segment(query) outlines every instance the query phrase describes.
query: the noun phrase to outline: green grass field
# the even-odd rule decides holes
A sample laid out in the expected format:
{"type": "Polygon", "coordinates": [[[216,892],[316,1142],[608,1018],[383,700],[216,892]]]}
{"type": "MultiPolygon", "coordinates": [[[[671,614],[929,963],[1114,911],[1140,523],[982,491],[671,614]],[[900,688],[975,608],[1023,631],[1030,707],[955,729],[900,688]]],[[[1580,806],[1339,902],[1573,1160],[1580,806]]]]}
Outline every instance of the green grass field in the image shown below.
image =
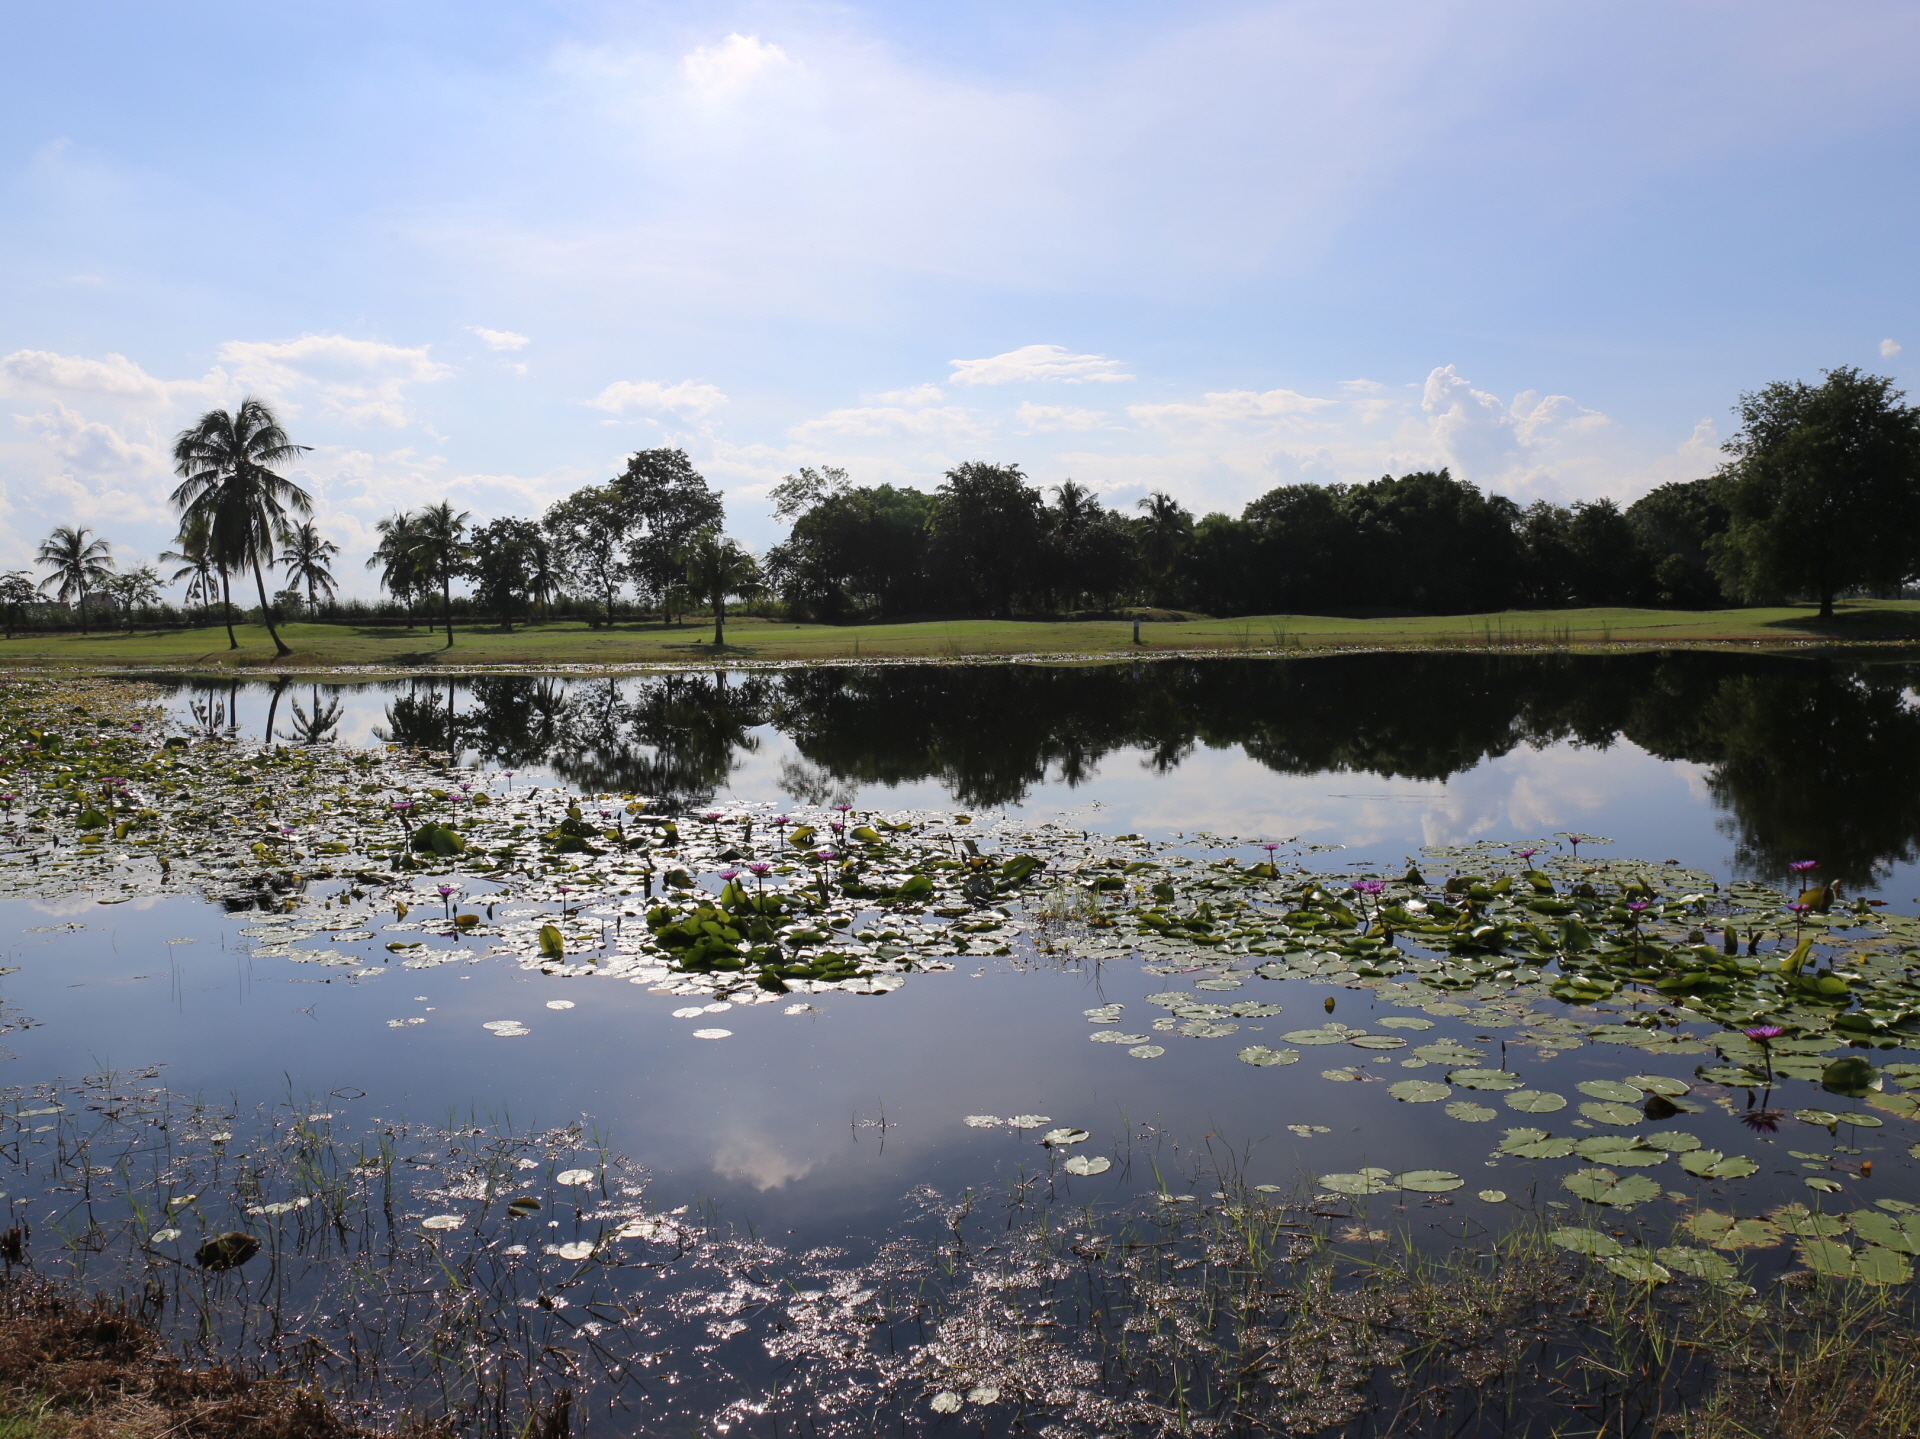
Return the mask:
{"type": "Polygon", "coordinates": [[[1140,649],[1134,648],[1127,621],[962,621],[834,626],[730,617],[725,651],[713,650],[710,625],[692,621],[678,628],[640,622],[596,630],[572,620],[502,631],[496,627],[456,628],[456,644],[447,649],[443,633],[426,629],[297,623],[282,628],[294,656],[277,664],[264,626],[239,627],[240,649],[229,650],[224,629],[216,625],[129,636],[116,631],[0,640],[0,667],[278,668],[597,665],[628,666],[711,662],[717,652],[737,662],[990,658],[1033,655],[1092,660],[1144,653],[1293,653],[1359,648],[1493,648],[1542,646],[1599,649],[1631,647],[1920,641],[1920,601],[1875,601],[1844,605],[1832,621],[1821,622],[1812,606],[1694,612],[1617,608],[1361,620],[1299,615],[1145,623],[1140,649]]]}

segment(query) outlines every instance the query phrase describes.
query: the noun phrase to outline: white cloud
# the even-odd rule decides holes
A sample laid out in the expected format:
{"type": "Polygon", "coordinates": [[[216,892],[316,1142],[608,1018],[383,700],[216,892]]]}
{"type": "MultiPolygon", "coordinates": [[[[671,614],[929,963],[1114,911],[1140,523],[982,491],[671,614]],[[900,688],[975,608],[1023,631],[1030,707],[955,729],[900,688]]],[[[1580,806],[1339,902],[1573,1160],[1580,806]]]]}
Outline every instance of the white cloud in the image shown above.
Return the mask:
{"type": "Polygon", "coordinates": [[[448,367],[430,359],[427,346],[404,347],[332,334],[309,334],[290,341],[231,341],[220,346],[220,358],[234,367],[233,379],[241,388],[291,400],[309,391],[317,392],[327,412],[356,424],[375,422],[399,428],[411,420],[404,398],[405,386],[441,380],[454,372],[448,367]]]}
{"type": "Polygon", "coordinates": [[[80,392],[122,400],[165,402],[168,398],[168,387],[122,354],[110,353],[103,361],[45,351],[19,350],[0,358],[0,379],[7,387],[48,392],[80,392]]]}
{"type": "Polygon", "coordinates": [[[649,410],[673,413],[689,419],[702,419],[727,401],[727,396],[715,385],[688,380],[670,384],[653,381],[620,381],[609,385],[589,403],[593,407],[617,415],[633,410],[649,410]]]}
{"type": "Polygon", "coordinates": [[[526,346],[530,341],[529,337],[510,331],[494,330],[479,326],[468,326],[469,331],[476,335],[491,349],[497,351],[516,351],[526,346]]]}
{"type": "Polygon", "coordinates": [[[1161,427],[1170,425],[1279,420],[1308,416],[1335,404],[1333,400],[1305,396],[1291,390],[1277,389],[1264,392],[1245,390],[1206,393],[1200,403],[1173,403],[1130,406],[1128,412],[1139,423],[1161,427]]]}
{"type": "Polygon", "coordinates": [[[1016,418],[1025,430],[1035,432],[1066,431],[1085,431],[1114,427],[1110,416],[1105,412],[1075,407],[1039,405],[1027,402],[1021,404],[1016,412],[1016,418]]]}
{"type": "Polygon", "coordinates": [[[850,437],[872,437],[892,435],[935,437],[951,441],[979,440],[991,433],[991,428],[974,412],[958,407],[920,408],[912,409],[890,406],[839,408],[794,427],[792,434],[797,438],[827,435],[850,437]]]}
{"type": "Polygon", "coordinates": [[[791,68],[792,62],[778,46],[763,42],[757,37],[731,33],[717,45],[698,47],[682,59],[682,68],[687,78],[696,90],[709,96],[723,96],[741,91],[769,72],[791,68]]]}
{"type": "Polygon", "coordinates": [[[949,361],[952,368],[951,383],[967,385],[994,385],[1048,381],[1073,383],[1130,381],[1136,377],[1121,371],[1120,362],[1091,354],[1073,354],[1062,346],[1035,344],[983,359],[949,361]]]}
{"type": "Polygon", "coordinates": [[[944,392],[937,384],[925,383],[905,389],[883,392],[866,397],[870,403],[885,405],[901,405],[918,406],[936,403],[944,398],[944,392]]]}
{"type": "Polygon", "coordinates": [[[1555,477],[1555,461],[1564,457],[1570,440],[1591,440],[1613,423],[1606,415],[1584,408],[1566,396],[1521,392],[1509,406],[1493,394],[1477,389],[1450,364],[1432,369],[1424,385],[1421,406],[1428,418],[1429,435],[1456,476],[1487,487],[1500,486],[1510,489],[1555,477]]]}
{"type": "Polygon", "coordinates": [[[1902,352],[1902,345],[1890,337],[1881,341],[1879,345],[1879,353],[1884,358],[1894,358],[1902,352]]]}

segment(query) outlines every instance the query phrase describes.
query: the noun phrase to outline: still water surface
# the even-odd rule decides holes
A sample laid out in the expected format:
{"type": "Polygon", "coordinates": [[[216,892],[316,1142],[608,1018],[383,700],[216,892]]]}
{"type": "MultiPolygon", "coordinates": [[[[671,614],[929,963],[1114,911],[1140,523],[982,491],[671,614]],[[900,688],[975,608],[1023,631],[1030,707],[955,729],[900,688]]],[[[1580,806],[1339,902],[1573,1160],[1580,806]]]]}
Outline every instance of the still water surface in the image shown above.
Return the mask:
{"type": "MultiPolygon", "coordinates": [[[[1402,865],[1424,845],[1585,834],[1612,841],[1601,852],[1678,860],[1721,877],[1781,878],[1788,862],[1809,856],[1903,910],[1920,890],[1920,723],[1913,665],[1691,654],[1606,658],[1362,657],[1101,667],[885,668],[598,679],[500,677],[321,684],[179,681],[168,701],[183,723],[249,743],[421,744],[516,783],[647,794],[676,809],[766,799],[1015,814],[1113,833],[1296,839],[1314,866],[1402,865]]],[[[1326,1083],[1318,1061],[1265,1069],[1235,1062],[1236,1049],[1326,1017],[1367,1026],[1374,997],[1327,982],[1255,985],[1287,1011],[1219,1040],[1174,1039],[1149,1063],[1089,1040],[1084,1009],[1118,1001],[1144,1024],[1143,996],[1176,984],[1129,961],[1093,966],[1019,951],[920,976],[890,996],[817,995],[818,1013],[791,1017],[776,1004],[732,1012],[727,1042],[695,1042],[673,999],[638,986],[530,973],[499,959],[352,980],[252,954],[238,915],[176,897],[102,908],[84,899],[5,905],[6,999],[33,1024],[8,1036],[10,1083],[159,1064],[170,1088],[254,1103],[288,1093],[348,1114],[439,1121],[466,1113],[530,1126],[582,1118],[653,1172],[660,1203],[706,1200],[725,1218],[821,1243],[883,1233],[911,1186],[992,1188],[1046,1162],[1030,1134],[966,1128],[963,1115],[1036,1113],[1093,1131],[1090,1147],[1122,1162],[1084,1191],[1122,1197],[1156,1187],[1148,1156],[1169,1167],[1209,1144],[1243,1154],[1255,1183],[1368,1164],[1457,1169],[1469,1182],[1456,1207],[1471,1211],[1498,1124],[1467,1126],[1383,1099],[1383,1085],[1326,1083]],[[480,1025],[518,1019],[531,1033],[502,1041],[480,1025]]],[[[1592,1045],[1546,1060],[1514,1055],[1530,1080],[1560,1090],[1619,1071],[1620,1054],[1592,1045]]],[[[1711,1112],[1684,1117],[1710,1145],[1765,1147],[1711,1112]]],[[[1500,1048],[1500,1037],[1455,1019],[1424,1035],[1500,1048]]],[[[1881,1171],[1910,1167],[1887,1129],[1881,1171]]],[[[1799,1198],[1798,1176],[1782,1157],[1777,1186],[1799,1198]]]]}

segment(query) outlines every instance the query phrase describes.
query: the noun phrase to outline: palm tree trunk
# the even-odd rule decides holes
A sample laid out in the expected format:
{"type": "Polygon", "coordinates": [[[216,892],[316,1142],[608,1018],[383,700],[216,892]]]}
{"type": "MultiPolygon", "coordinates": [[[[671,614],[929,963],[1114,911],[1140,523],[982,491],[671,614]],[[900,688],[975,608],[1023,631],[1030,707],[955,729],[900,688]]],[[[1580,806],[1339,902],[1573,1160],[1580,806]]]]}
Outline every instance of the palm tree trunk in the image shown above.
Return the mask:
{"type": "Polygon", "coordinates": [[[285,657],[292,653],[281,639],[274,624],[264,585],[264,577],[257,558],[252,562],[263,613],[263,620],[268,629],[276,650],[276,657],[285,657]]]}
{"type": "Polygon", "coordinates": [[[274,687],[272,692],[264,737],[264,744],[271,749],[274,739],[274,728],[277,715],[277,708],[283,693],[289,681],[283,677],[274,687]]]}
{"type": "Polygon", "coordinates": [[[447,639],[446,647],[452,647],[454,640],[453,629],[451,619],[450,574],[443,573],[442,583],[443,593],[443,617],[447,639]]]}
{"type": "Polygon", "coordinates": [[[233,615],[230,588],[230,574],[223,567],[220,571],[222,585],[223,611],[226,629],[229,637],[231,651],[239,648],[233,625],[233,615]]]}
{"type": "Polygon", "coordinates": [[[715,617],[715,628],[714,645],[717,650],[724,646],[724,596],[720,591],[716,591],[713,596],[713,601],[715,617]]]}
{"type": "Polygon", "coordinates": [[[86,610],[87,588],[83,583],[79,588],[78,611],[83,635],[89,633],[86,610]]]}

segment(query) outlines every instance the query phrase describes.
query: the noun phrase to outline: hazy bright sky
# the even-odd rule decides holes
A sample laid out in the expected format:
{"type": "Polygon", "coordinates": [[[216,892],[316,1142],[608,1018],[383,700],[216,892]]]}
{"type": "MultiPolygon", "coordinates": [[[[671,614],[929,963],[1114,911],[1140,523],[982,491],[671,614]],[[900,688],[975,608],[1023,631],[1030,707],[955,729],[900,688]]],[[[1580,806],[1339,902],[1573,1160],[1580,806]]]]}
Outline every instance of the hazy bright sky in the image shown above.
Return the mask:
{"type": "Polygon", "coordinates": [[[1358,480],[1437,464],[1515,499],[1621,497],[1710,471],[1739,391],[1844,363],[1910,379],[1920,252],[1920,8],[1905,0],[1785,3],[1283,3],[545,4],[488,0],[233,5],[19,1],[0,9],[0,565],[20,565],[53,523],[95,525],[126,559],[150,558],[171,539],[169,440],[202,409],[261,393],[313,451],[299,469],[359,591],[371,522],[394,508],[449,498],[480,516],[533,512],[647,445],[680,444],[727,494],[731,526],[758,549],[779,538],[764,492],[797,465],[841,464],[858,480],[930,487],[965,458],[1016,462],[1043,485],[1072,476],[1121,505],[1162,487],[1198,511],[1238,508],[1278,482],[1358,480]]]}

